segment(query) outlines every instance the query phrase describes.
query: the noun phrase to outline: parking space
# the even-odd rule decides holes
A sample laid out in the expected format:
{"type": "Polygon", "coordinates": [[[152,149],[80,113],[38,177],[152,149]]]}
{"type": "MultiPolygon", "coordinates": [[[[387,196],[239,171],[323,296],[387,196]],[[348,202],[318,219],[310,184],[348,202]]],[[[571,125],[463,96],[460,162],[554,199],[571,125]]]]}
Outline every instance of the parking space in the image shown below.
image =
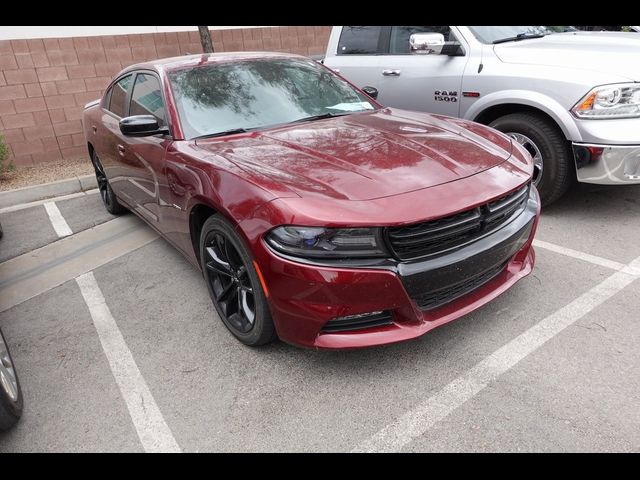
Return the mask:
{"type": "MultiPolygon", "coordinates": [[[[640,209],[640,187],[576,189],[542,215],[535,272],[490,304],[413,342],[353,352],[322,352],[300,349],[280,342],[258,349],[245,348],[230,335],[217,317],[199,272],[165,241],[151,236],[95,263],[92,273],[105,304],[90,302],[76,279],[82,272],[71,267],[60,285],[0,312],[0,323],[14,355],[26,400],[25,416],[15,430],[0,435],[0,451],[150,451],[175,444],[183,451],[349,451],[354,450],[453,451],[605,450],[636,451],[640,448],[640,361],[637,351],[640,334],[636,304],[640,293],[639,268],[616,271],[640,256],[638,213],[640,209]],[[148,441],[157,433],[158,444],[148,441]]],[[[40,247],[53,248],[58,238],[42,205],[16,212],[0,213],[6,237],[0,242],[1,262],[40,247]],[[41,228],[32,228],[23,218],[40,222],[41,228]]],[[[55,203],[74,236],[82,232],[87,241],[94,225],[101,224],[99,234],[116,236],[96,194],[55,203]]],[[[147,227],[129,215],[126,231],[148,231],[147,227]]]]}
{"type": "Polygon", "coordinates": [[[537,238],[594,255],[625,263],[632,261],[639,253],[636,247],[640,232],[640,198],[638,186],[617,186],[613,187],[581,185],[569,192],[565,198],[545,210],[540,222],[541,226],[537,238]]]}
{"type": "Polygon", "coordinates": [[[512,452],[535,451],[563,452],[580,451],[618,452],[637,452],[640,444],[640,413],[637,393],[640,389],[638,346],[640,331],[637,327],[637,316],[630,307],[636,303],[638,288],[637,284],[628,287],[554,338],[459,409],[445,420],[437,424],[409,446],[407,451],[499,451],[512,452]]]}
{"type": "Polygon", "coordinates": [[[72,233],[77,233],[115,218],[104,209],[96,189],[86,194],[75,195],[58,201],[42,201],[26,208],[10,208],[0,211],[0,221],[3,226],[4,235],[0,250],[0,263],[52,243],[60,237],[53,225],[48,211],[45,205],[54,205],[59,211],[72,233]]]}
{"type": "Polygon", "coordinates": [[[46,245],[58,239],[58,237],[49,220],[45,208],[41,206],[18,211],[5,213],[0,216],[0,222],[3,227],[3,236],[0,251],[0,263],[46,245]]]}

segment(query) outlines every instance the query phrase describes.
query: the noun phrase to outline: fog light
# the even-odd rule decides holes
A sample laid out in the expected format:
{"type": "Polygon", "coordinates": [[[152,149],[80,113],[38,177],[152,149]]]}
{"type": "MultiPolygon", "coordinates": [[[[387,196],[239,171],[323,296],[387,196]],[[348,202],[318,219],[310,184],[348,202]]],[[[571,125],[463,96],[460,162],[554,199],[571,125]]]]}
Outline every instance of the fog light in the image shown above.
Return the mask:
{"type": "Polygon", "coordinates": [[[576,167],[579,169],[596,162],[600,159],[604,151],[603,147],[590,146],[574,145],[574,153],[576,161],[576,167]]]}

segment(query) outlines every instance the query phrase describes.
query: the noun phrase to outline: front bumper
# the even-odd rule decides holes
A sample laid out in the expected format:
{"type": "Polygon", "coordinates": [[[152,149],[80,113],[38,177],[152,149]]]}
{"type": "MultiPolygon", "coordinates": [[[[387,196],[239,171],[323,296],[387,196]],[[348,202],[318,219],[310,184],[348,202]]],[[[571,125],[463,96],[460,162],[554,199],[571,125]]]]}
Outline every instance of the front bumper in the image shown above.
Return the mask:
{"type": "Polygon", "coordinates": [[[270,307],[279,337],[289,343],[314,348],[349,349],[394,343],[416,338],[437,327],[467,314],[501,294],[533,270],[535,255],[531,245],[536,231],[540,209],[539,195],[533,187],[525,210],[508,224],[484,238],[449,254],[417,262],[388,262],[375,267],[320,266],[306,264],[283,258],[276,254],[263,242],[256,246],[255,253],[267,286],[270,307]],[[391,312],[393,321],[390,325],[379,326],[361,330],[335,333],[322,331],[329,321],[339,318],[384,311],[391,312]],[[449,301],[434,308],[420,308],[424,292],[438,292],[453,288],[457,294],[449,301]],[[473,279],[483,280],[474,285],[473,279]]]}
{"type": "Polygon", "coordinates": [[[611,145],[593,144],[573,143],[573,148],[578,181],[586,183],[609,185],[632,184],[640,184],[640,145],[611,145]]]}

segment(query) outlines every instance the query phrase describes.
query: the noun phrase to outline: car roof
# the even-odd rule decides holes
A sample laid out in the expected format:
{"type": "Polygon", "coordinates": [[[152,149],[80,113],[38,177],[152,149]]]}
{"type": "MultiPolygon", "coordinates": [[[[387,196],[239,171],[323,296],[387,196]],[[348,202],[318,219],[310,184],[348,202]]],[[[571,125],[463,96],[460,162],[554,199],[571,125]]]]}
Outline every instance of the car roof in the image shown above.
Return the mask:
{"type": "Polygon", "coordinates": [[[121,74],[132,70],[147,69],[156,70],[160,72],[165,71],[177,70],[185,68],[199,66],[208,64],[225,63],[247,60],[258,59],[293,58],[307,58],[305,56],[279,52],[234,52],[212,53],[206,53],[165,58],[143,62],[129,66],[122,70],[121,74]]]}

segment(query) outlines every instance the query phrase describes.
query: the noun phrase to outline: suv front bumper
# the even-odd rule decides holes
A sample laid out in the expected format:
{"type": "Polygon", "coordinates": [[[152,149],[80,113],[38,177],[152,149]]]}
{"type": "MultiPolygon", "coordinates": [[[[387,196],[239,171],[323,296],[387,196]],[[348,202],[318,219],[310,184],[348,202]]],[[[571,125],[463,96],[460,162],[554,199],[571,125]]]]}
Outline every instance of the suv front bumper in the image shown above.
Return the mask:
{"type": "Polygon", "coordinates": [[[577,178],[579,182],[606,185],[633,184],[640,184],[640,145],[608,145],[573,143],[573,151],[576,164],[577,178]]]}

